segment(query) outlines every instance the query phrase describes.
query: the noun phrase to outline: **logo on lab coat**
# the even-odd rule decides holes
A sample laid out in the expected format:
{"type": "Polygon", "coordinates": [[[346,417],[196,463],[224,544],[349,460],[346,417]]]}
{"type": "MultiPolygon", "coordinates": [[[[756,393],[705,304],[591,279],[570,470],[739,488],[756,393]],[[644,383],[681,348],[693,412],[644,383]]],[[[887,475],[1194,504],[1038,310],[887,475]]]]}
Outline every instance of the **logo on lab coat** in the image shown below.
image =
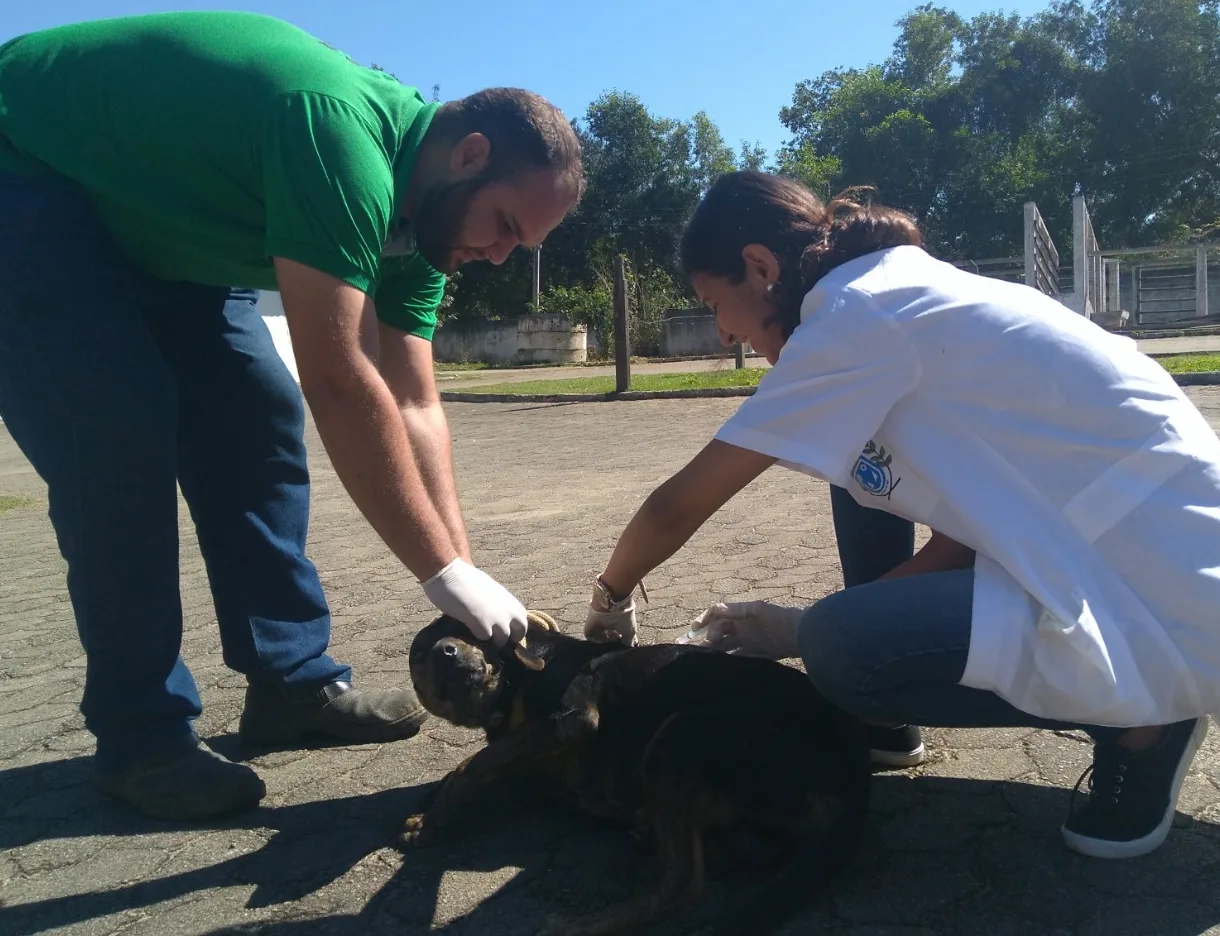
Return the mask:
{"type": "Polygon", "coordinates": [[[892,466],[893,456],[882,446],[877,446],[873,441],[869,441],[856,462],[852,475],[858,484],[867,492],[875,496],[888,498],[902,478],[893,477],[892,466]]]}

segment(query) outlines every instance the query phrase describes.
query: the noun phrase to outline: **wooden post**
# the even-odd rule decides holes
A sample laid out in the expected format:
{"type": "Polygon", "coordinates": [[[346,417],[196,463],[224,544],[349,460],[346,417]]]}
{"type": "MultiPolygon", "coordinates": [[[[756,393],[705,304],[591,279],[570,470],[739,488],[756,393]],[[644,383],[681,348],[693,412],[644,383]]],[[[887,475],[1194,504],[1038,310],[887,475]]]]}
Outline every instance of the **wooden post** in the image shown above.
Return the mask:
{"type": "Polygon", "coordinates": [[[1095,298],[1092,293],[1092,280],[1090,276],[1090,222],[1084,196],[1078,195],[1073,197],[1073,270],[1074,290],[1072,298],[1077,312],[1087,319],[1091,319],[1095,298]]]}
{"type": "Polygon", "coordinates": [[[1208,276],[1208,247],[1201,245],[1196,248],[1196,302],[1195,311],[1196,317],[1203,317],[1209,315],[1208,276]]]}
{"type": "Polygon", "coordinates": [[[540,260],[541,246],[535,248],[533,262],[532,304],[534,314],[540,313],[540,260]]]}
{"type": "Polygon", "coordinates": [[[744,369],[744,346],[742,342],[737,342],[735,345],[735,363],[737,369],[744,369]]]}
{"type": "Polygon", "coordinates": [[[1037,210],[1036,205],[1033,201],[1024,203],[1024,239],[1025,285],[1034,288],[1040,288],[1037,273],[1037,210]]]}
{"type": "Polygon", "coordinates": [[[627,287],[624,263],[621,254],[614,257],[614,324],[616,375],[616,392],[626,392],[630,386],[630,359],[631,351],[630,344],[627,287]]]}

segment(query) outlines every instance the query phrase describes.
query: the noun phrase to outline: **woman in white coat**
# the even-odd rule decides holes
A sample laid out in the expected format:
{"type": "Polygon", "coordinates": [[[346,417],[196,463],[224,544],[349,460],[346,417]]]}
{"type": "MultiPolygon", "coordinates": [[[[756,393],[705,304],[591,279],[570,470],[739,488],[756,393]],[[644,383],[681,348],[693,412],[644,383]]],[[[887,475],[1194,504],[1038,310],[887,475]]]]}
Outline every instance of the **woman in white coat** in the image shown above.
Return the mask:
{"type": "MultiPolygon", "coordinates": [[[[775,366],[696,458],[651,494],[625,529],[594,590],[586,627],[589,638],[635,641],[634,588],[730,499],[774,462],[826,480],[861,506],[861,523],[878,510],[934,531],[923,549],[872,580],[850,586],[803,609],[758,602],[720,604],[703,615],[715,646],[778,658],[800,657],[816,687],[835,703],[877,727],[880,751],[922,750],[914,725],[956,727],[1017,726],[1084,729],[1095,741],[1087,804],[1071,811],[1061,831],[1069,848],[1102,858],[1132,857],[1157,849],[1169,831],[1180,787],[1220,697],[1220,440],[1169,375],[1127,339],[1112,335],[1033,289],[973,275],[928,256],[914,222],[899,212],[838,198],[826,206],[798,183],[764,173],[740,172],[718,179],[696,210],[682,239],[680,258],[698,296],[714,313],[723,340],[748,342],[775,366]]],[[[859,535],[855,563],[894,546],[859,535]]]]}

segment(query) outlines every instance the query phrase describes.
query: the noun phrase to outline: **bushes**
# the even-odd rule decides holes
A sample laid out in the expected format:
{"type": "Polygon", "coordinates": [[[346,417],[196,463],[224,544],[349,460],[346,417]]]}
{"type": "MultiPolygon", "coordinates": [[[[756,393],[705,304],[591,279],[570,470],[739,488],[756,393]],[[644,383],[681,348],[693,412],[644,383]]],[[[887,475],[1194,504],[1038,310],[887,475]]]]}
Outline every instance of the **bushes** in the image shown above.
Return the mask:
{"type": "MultiPolygon", "coordinates": [[[[665,309],[690,304],[678,285],[666,271],[657,269],[637,271],[629,260],[625,265],[630,323],[632,354],[642,356],[658,356],[661,352],[662,320],[665,309]]],[[[598,270],[589,284],[550,287],[540,297],[541,311],[566,315],[574,322],[588,326],[591,357],[595,348],[604,349],[604,355],[611,359],[614,353],[613,278],[598,270]]]]}

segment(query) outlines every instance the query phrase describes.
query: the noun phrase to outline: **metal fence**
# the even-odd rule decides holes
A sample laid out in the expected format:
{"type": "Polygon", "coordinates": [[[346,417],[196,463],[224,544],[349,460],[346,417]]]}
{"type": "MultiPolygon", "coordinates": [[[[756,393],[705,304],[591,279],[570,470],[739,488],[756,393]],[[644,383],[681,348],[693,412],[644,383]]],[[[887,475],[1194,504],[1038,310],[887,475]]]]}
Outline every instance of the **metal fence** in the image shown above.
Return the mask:
{"type": "Polygon", "coordinates": [[[1060,295],[1060,273],[1059,254],[1036,204],[1031,201],[1024,205],[1024,283],[1054,297],[1060,295]]]}

